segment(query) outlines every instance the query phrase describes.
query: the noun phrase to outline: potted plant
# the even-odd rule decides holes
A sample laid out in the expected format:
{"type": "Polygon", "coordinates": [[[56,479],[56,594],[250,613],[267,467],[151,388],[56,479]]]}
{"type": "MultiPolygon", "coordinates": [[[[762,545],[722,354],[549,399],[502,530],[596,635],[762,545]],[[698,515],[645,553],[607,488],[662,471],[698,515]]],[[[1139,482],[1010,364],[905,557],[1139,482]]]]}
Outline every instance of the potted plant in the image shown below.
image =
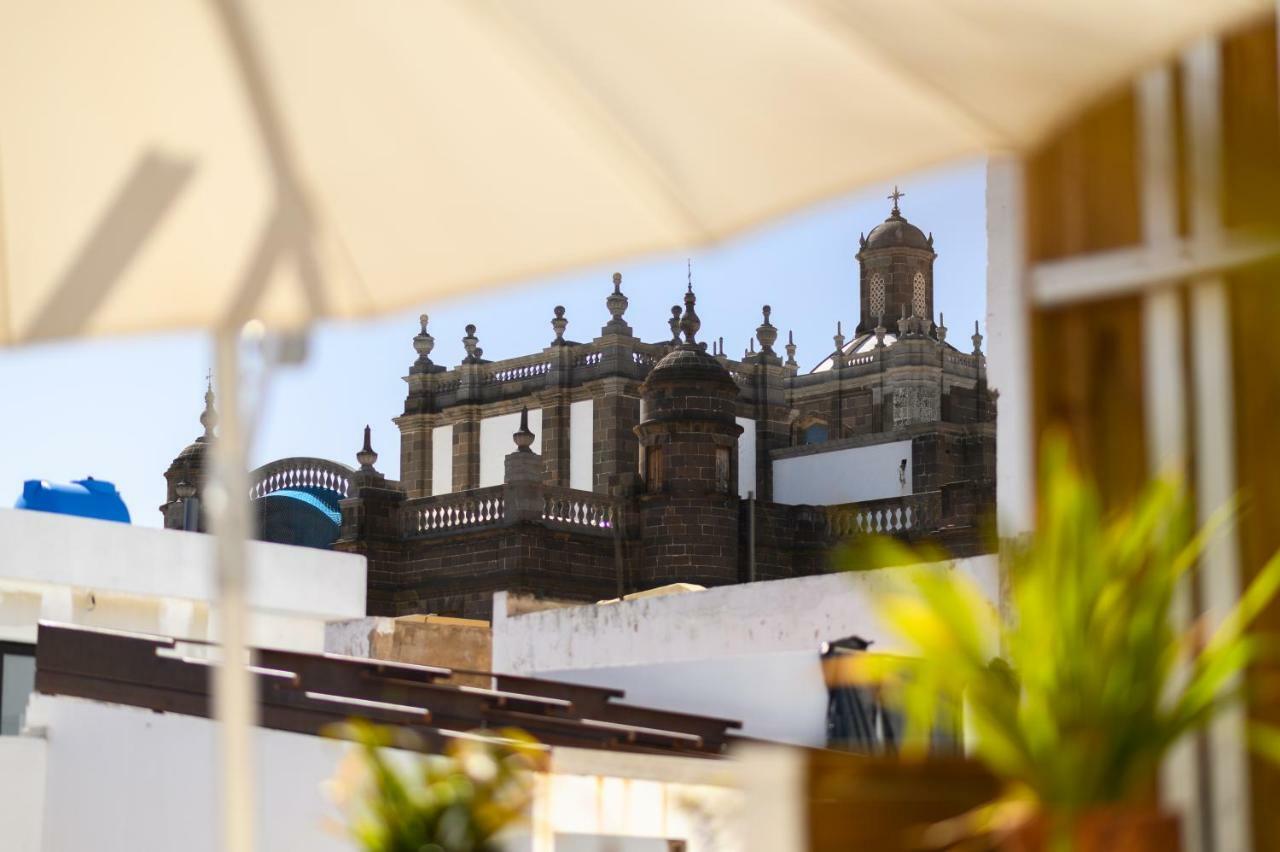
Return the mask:
{"type": "Polygon", "coordinates": [[[331,797],[346,812],[346,829],[365,852],[497,852],[499,835],[525,821],[532,796],[533,776],[543,759],[542,748],[526,734],[514,730],[490,731],[454,735],[442,755],[420,755],[421,743],[413,732],[355,721],[334,729],[333,735],[359,743],[346,757],[329,785],[331,797]]]}
{"type": "MultiPolygon", "coordinates": [[[[1179,588],[1209,541],[1230,518],[1225,510],[1197,531],[1185,492],[1170,480],[1151,483],[1129,510],[1108,516],[1095,490],[1072,466],[1062,442],[1051,442],[1043,460],[1039,525],[1034,534],[1006,552],[1006,599],[1000,612],[957,570],[901,569],[909,579],[881,600],[880,617],[908,643],[909,657],[862,655],[860,676],[877,680],[900,700],[906,719],[905,751],[920,747],[937,721],[962,718],[974,737],[972,754],[1006,783],[1004,798],[932,833],[938,844],[983,832],[1007,850],[1115,850],[1170,850],[1179,845],[1177,820],[1153,804],[1159,766],[1174,744],[1201,728],[1240,696],[1243,671],[1263,650],[1263,639],[1245,630],[1280,587],[1280,554],[1263,567],[1236,606],[1211,632],[1204,623],[1176,625],[1172,609],[1179,588]]],[[[872,546],[872,565],[920,563],[936,556],[879,539],[872,546]]],[[[1264,745],[1280,742],[1274,732],[1258,732],[1264,745]]]]}

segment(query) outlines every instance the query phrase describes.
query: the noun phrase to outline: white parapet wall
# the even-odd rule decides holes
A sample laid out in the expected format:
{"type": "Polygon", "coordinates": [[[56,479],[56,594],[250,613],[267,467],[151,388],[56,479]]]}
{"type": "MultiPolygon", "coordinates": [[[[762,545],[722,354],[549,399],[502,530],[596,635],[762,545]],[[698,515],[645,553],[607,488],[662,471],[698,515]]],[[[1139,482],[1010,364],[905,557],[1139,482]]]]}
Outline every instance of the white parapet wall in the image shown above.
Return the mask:
{"type": "MultiPolygon", "coordinates": [[[[219,849],[215,779],[216,725],[207,719],[67,697],[33,696],[28,721],[48,739],[30,738],[22,766],[43,768],[43,775],[15,799],[43,817],[43,847],[14,847],[0,834],[0,848],[25,852],[215,852],[219,849]]],[[[722,835],[708,838],[699,820],[729,814],[737,805],[737,792],[727,787],[725,762],[677,756],[633,754],[553,748],[548,773],[538,775],[529,826],[502,846],[505,852],[666,851],[668,839],[688,841],[688,852],[735,852],[722,835]]],[[[333,799],[355,791],[332,782],[352,745],[323,737],[257,728],[254,734],[256,849],[349,852],[357,847],[344,832],[343,813],[333,799]]],[[[7,776],[9,767],[0,762],[0,793],[13,789],[7,776]]],[[[0,761],[7,742],[29,738],[1,738],[0,761]]],[[[0,800],[0,831],[8,813],[0,800]]]]}
{"type": "MultiPolygon", "coordinates": [[[[874,652],[903,652],[905,647],[877,618],[877,596],[903,581],[901,568],[743,584],[607,604],[557,608],[509,616],[505,592],[495,595],[493,629],[493,670],[624,689],[631,703],[741,720],[748,735],[807,746],[824,746],[827,693],[820,662],[821,644],[855,635],[872,642],[874,652]]],[[[993,607],[998,600],[999,572],[997,556],[979,556],[928,569],[960,571],[970,577],[993,607]]]]}
{"type": "Polygon", "coordinates": [[[772,462],[774,499],[778,504],[833,505],[903,496],[912,494],[912,441],[904,440],[836,450],[823,451],[777,459],[772,462]]]}
{"type": "MultiPolygon", "coordinates": [[[[40,619],[197,639],[215,639],[215,539],[205,534],[142,527],[34,511],[0,510],[0,627],[0,639],[33,643],[40,619]]],[[[262,542],[248,543],[251,642],[260,645],[322,652],[325,622],[365,615],[366,563],[363,556],[262,542]]]]}
{"type": "Polygon", "coordinates": [[[0,847],[7,852],[41,852],[45,812],[46,770],[47,743],[42,737],[0,736],[0,847]]]}

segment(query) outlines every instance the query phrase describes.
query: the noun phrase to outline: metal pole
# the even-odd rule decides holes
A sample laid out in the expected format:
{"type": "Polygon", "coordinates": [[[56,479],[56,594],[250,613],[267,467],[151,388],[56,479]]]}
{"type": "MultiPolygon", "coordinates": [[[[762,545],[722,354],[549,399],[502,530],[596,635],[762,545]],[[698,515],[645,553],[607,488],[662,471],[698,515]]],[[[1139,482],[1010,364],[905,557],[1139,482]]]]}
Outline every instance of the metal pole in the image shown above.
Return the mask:
{"type": "Polygon", "coordinates": [[[252,738],[257,706],[256,685],[246,666],[247,633],[248,629],[246,546],[249,531],[248,490],[245,441],[240,397],[239,330],[223,328],[217,331],[215,360],[223,411],[219,436],[213,447],[213,482],[205,498],[216,540],[216,561],[219,639],[222,649],[222,663],[215,669],[213,685],[214,718],[218,721],[218,769],[223,835],[221,847],[229,852],[251,852],[253,845],[253,803],[252,738]]]}

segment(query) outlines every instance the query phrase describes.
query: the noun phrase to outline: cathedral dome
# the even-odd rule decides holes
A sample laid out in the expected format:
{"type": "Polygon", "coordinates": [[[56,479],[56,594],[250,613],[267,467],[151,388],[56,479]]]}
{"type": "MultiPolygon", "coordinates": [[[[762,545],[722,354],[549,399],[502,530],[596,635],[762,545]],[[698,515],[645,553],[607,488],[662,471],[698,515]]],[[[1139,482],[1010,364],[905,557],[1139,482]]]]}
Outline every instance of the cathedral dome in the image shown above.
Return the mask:
{"type": "Polygon", "coordinates": [[[200,437],[185,447],[175,458],[175,462],[198,458],[202,458],[206,453],[209,446],[208,440],[204,437],[200,437]]]}
{"type": "Polygon", "coordinates": [[[861,246],[862,250],[905,247],[933,251],[931,236],[927,238],[923,232],[895,211],[881,224],[872,229],[861,246]]]}
{"type": "Polygon", "coordinates": [[[691,384],[705,386],[719,387],[737,394],[737,385],[725,367],[718,361],[695,344],[684,344],[674,349],[661,359],[650,372],[645,383],[652,386],[669,383],[691,384]]]}

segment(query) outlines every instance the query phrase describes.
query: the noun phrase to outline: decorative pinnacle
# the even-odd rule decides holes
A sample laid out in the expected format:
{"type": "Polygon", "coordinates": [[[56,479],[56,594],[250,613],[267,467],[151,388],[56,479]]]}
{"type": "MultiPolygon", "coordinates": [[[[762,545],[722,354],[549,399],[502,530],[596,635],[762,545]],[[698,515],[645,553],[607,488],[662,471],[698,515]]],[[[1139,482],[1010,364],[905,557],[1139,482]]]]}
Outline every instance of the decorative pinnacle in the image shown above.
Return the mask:
{"type": "Polygon", "coordinates": [[[786,366],[799,366],[795,359],[795,355],[797,348],[793,338],[793,332],[789,330],[788,335],[788,341],[785,347],[787,354],[786,366]]]}
{"type": "Polygon", "coordinates": [[[479,361],[480,351],[477,346],[478,342],[476,335],[476,326],[473,324],[468,324],[465,328],[466,335],[462,340],[466,353],[463,363],[476,363],[479,361]]]}
{"type": "Polygon", "coordinates": [[[900,218],[899,199],[905,196],[906,193],[900,192],[897,185],[895,184],[893,192],[887,197],[893,201],[891,216],[900,218]]]}
{"type": "Polygon", "coordinates": [[[772,346],[776,342],[778,334],[777,329],[770,323],[771,307],[767,304],[762,307],[763,322],[756,328],[756,339],[761,343],[761,353],[773,354],[772,346]]]}
{"type": "Polygon", "coordinates": [[[692,283],[691,260],[690,258],[687,258],[687,292],[692,294],[692,283]]]}
{"type": "Polygon", "coordinates": [[[833,355],[833,365],[838,368],[845,365],[844,353],[845,339],[842,330],[842,321],[837,321],[837,331],[833,338],[835,349],[833,355]]]}
{"type": "Polygon", "coordinates": [[[883,313],[880,313],[877,318],[877,325],[874,330],[877,342],[876,344],[876,348],[884,348],[885,344],[885,335],[887,330],[883,324],[883,313]]]}
{"type": "Polygon", "coordinates": [[[611,333],[630,334],[631,330],[623,318],[629,304],[629,300],[622,292],[620,288],[622,277],[620,273],[614,272],[612,279],[614,287],[613,291],[606,299],[606,306],[611,316],[610,320],[603,329],[604,333],[611,333]]]}
{"type": "Polygon", "coordinates": [[[527,407],[523,407],[521,411],[521,417],[519,429],[513,435],[513,439],[518,448],[516,452],[525,453],[532,453],[531,446],[534,440],[535,436],[530,430],[528,424],[528,411],[527,407]]]}
{"type": "Polygon", "coordinates": [[[941,343],[945,343],[947,332],[948,331],[945,325],[945,315],[940,312],[938,325],[937,323],[936,327],[937,340],[941,343]]]}
{"type": "Polygon", "coordinates": [[[680,343],[680,327],[682,308],[678,305],[671,306],[671,318],[668,322],[672,335],[672,343],[680,343]]]}
{"type": "Polygon", "coordinates": [[[701,326],[700,319],[695,311],[696,297],[692,290],[691,280],[688,289],[684,297],[684,309],[683,316],[679,322],[680,330],[685,334],[685,343],[689,345],[696,345],[696,335],[701,326]]]}
{"type": "Polygon", "coordinates": [[[983,340],[983,335],[980,334],[979,329],[979,324],[978,320],[974,320],[974,333],[971,337],[973,345],[973,355],[981,354],[981,347],[983,340]]]}
{"type": "Polygon", "coordinates": [[[206,392],[204,396],[205,406],[199,419],[204,429],[204,434],[197,440],[209,441],[214,438],[214,430],[218,422],[218,417],[215,405],[215,395],[212,389],[211,378],[211,373],[206,375],[207,385],[206,392]]]}
{"type": "Polygon", "coordinates": [[[181,500],[185,501],[195,496],[197,490],[195,486],[184,480],[175,485],[175,494],[181,500]]]}
{"type": "Polygon", "coordinates": [[[371,430],[369,425],[364,426],[364,436],[363,445],[360,451],[356,454],[356,458],[360,465],[361,472],[375,472],[373,466],[377,462],[378,454],[371,448],[371,430]]]}
{"type": "Polygon", "coordinates": [[[901,314],[898,321],[899,337],[905,337],[909,332],[910,321],[908,316],[906,303],[901,306],[901,314]]]}
{"type": "Polygon", "coordinates": [[[568,320],[564,318],[565,310],[563,306],[557,305],[554,309],[554,317],[551,321],[551,325],[555,333],[555,338],[552,342],[552,346],[565,345],[564,334],[568,324],[568,320]]]}
{"type": "Polygon", "coordinates": [[[429,334],[428,329],[429,316],[425,313],[420,315],[420,332],[413,338],[413,346],[419,356],[415,366],[428,367],[433,365],[429,357],[434,347],[434,338],[429,334]]]}

